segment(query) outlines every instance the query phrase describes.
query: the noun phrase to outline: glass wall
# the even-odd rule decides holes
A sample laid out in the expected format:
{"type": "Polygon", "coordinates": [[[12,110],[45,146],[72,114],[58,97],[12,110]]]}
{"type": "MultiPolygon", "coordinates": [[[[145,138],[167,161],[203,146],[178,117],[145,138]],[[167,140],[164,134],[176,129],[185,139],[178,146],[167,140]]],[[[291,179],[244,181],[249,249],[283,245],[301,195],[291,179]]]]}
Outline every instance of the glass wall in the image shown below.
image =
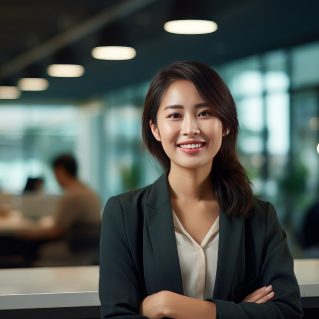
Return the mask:
{"type": "Polygon", "coordinates": [[[75,120],[78,110],[72,106],[59,106],[5,105],[0,105],[0,183],[2,191],[12,193],[19,194],[23,189],[28,176],[43,176],[46,181],[46,189],[51,192],[57,191],[57,186],[52,176],[50,168],[50,162],[53,156],[61,152],[67,151],[74,152],[76,148],[76,142],[78,134],[78,126],[75,120]]]}
{"type": "MultiPolygon", "coordinates": [[[[216,67],[229,86],[237,103],[239,119],[241,127],[238,144],[238,152],[252,182],[254,192],[261,198],[272,201],[275,205],[284,228],[289,234],[291,248],[296,257],[304,257],[300,240],[304,215],[309,205],[318,199],[319,181],[319,43],[313,43],[292,49],[266,53],[216,67]]],[[[50,163],[55,155],[67,151],[75,154],[80,164],[80,177],[99,193],[104,203],[111,195],[142,187],[154,181],[161,173],[160,165],[146,153],[141,137],[141,120],[142,106],[148,83],[142,83],[113,92],[110,92],[101,99],[80,105],[0,105],[0,184],[3,192],[18,193],[22,190],[27,177],[41,175],[45,177],[47,192],[58,192],[58,187],[51,172],[50,163]]]]}
{"type": "Polygon", "coordinates": [[[254,191],[257,195],[274,203],[281,221],[285,229],[289,234],[290,244],[295,256],[302,256],[302,238],[304,234],[303,222],[306,211],[312,203],[318,201],[318,178],[319,158],[318,154],[319,132],[319,103],[318,92],[319,42],[296,48],[267,53],[256,57],[252,57],[220,67],[219,70],[230,87],[237,104],[241,130],[239,138],[238,149],[240,155],[253,184],[254,191]]]}
{"type": "Polygon", "coordinates": [[[105,100],[107,104],[103,116],[104,120],[103,139],[105,164],[104,165],[105,193],[107,197],[121,192],[130,190],[145,186],[155,180],[161,174],[161,169],[157,163],[146,151],[142,142],[141,125],[142,107],[147,88],[147,84],[142,84],[106,96],[105,100]]]}

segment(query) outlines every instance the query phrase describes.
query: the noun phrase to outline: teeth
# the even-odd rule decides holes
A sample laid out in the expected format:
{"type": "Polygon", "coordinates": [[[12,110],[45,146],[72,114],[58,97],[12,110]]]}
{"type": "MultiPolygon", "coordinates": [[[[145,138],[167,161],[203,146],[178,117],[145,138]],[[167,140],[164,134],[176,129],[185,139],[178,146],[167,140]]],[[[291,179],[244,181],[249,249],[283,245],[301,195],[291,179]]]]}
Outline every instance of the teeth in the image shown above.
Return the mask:
{"type": "Polygon", "coordinates": [[[182,148],[189,149],[191,149],[199,148],[203,145],[201,144],[184,144],[179,146],[182,148]]]}

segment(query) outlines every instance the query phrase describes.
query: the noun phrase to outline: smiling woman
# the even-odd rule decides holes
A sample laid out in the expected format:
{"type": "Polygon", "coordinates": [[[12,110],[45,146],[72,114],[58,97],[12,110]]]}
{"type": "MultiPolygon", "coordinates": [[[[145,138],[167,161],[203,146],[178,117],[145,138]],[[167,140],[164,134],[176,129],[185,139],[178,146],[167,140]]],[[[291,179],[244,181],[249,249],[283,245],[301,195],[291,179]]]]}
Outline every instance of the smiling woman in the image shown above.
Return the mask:
{"type": "MultiPolygon", "coordinates": [[[[205,121],[199,119],[204,115],[199,112],[195,121],[186,113],[186,120],[180,121],[185,126],[213,121],[215,124],[210,123],[205,130],[211,130],[218,122],[222,127],[223,142],[218,146],[215,133],[214,139],[210,138],[210,144],[214,143],[217,148],[209,160],[212,164],[214,159],[214,165],[209,167],[205,174],[210,175],[214,185],[214,193],[225,212],[235,215],[246,214],[252,205],[252,194],[250,183],[242,166],[237,158],[236,149],[236,143],[238,131],[238,121],[236,107],[232,96],[228,88],[216,72],[202,64],[194,62],[187,64],[182,62],[177,64],[172,69],[168,68],[157,74],[150,86],[145,102],[142,123],[144,141],[151,154],[155,156],[166,170],[171,170],[172,160],[165,149],[165,144],[158,140],[155,129],[159,132],[159,127],[163,121],[161,112],[163,108],[168,110],[172,107],[179,110],[184,109],[187,104],[200,111],[205,111],[205,121]],[[169,105],[169,102],[179,101],[185,104],[169,105]],[[191,120],[190,124],[186,122],[191,120]]],[[[189,128],[182,127],[186,132],[180,132],[179,141],[189,139],[185,134],[189,128]]],[[[165,116],[177,118],[182,116],[172,112],[173,114],[169,113],[165,116]]],[[[200,137],[204,138],[205,132],[200,132],[200,137]]],[[[190,129],[199,130],[198,126],[190,129]]]]}
{"type": "Polygon", "coordinates": [[[287,244],[286,237],[278,221],[275,210],[271,204],[253,198],[248,178],[236,155],[236,144],[238,125],[235,103],[227,87],[215,71],[198,62],[185,61],[176,63],[159,72],[152,81],[145,100],[142,124],[144,141],[147,148],[161,163],[165,172],[156,182],[142,189],[110,198],[104,209],[101,242],[100,275],[100,294],[102,318],[159,318],[166,317],[178,319],[234,318],[245,319],[269,318],[296,319],[302,317],[299,288],[293,271],[293,263],[287,244]]]}

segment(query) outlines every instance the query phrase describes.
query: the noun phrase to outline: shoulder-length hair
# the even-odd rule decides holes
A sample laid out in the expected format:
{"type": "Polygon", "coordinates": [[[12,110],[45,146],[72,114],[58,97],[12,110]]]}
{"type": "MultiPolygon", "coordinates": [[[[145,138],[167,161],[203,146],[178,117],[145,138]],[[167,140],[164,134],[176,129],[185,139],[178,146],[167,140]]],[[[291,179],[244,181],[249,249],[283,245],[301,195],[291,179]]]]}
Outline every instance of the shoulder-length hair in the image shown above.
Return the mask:
{"type": "Polygon", "coordinates": [[[249,180],[243,167],[239,161],[236,152],[236,143],[239,126],[236,108],[234,100],[227,86],[216,72],[209,67],[201,63],[193,61],[181,61],[173,64],[158,72],[151,83],[145,99],[144,108],[142,119],[142,132],[144,143],[151,154],[158,160],[165,170],[170,170],[170,160],[163,149],[162,144],[155,139],[150,128],[150,121],[156,125],[157,123],[157,114],[163,95],[171,84],[177,80],[187,80],[193,83],[204,100],[212,109],[214,116],[221,120],[223,126],[223,130],[229,133],[223,136],[221,148],[214,158],[211,174],[211,178],[214,192],[221,208],[225,213],[231,216],[244,216],[248,215],[251,209],[253,201],[253,195],[249,180]]]}

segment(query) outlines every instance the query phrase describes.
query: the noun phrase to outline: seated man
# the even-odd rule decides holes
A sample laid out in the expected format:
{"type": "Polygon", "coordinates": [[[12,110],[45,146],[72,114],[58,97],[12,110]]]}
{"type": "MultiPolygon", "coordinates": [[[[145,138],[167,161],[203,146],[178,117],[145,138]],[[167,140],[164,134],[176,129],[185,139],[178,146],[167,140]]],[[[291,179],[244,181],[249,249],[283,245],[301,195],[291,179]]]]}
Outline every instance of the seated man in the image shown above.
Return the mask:
{"type": "Polygon", "coordinates": [[[39,223],[33,227],[24,230],[20,232],[19,237],[25,240],[30,240],[40,244],[44,242],[62,239],[67,241],[71,251],[79,251],[95,247],[98,249],[101,205],[98,196],[87,186],[80,181],[77,176],[78,167],[76,161],[72,155],[65,154],[55,158],[52,164],[55,176],[64,193],[61,199],[56,212],[53,216],[48,216],[41,219],[39,223]]]}

